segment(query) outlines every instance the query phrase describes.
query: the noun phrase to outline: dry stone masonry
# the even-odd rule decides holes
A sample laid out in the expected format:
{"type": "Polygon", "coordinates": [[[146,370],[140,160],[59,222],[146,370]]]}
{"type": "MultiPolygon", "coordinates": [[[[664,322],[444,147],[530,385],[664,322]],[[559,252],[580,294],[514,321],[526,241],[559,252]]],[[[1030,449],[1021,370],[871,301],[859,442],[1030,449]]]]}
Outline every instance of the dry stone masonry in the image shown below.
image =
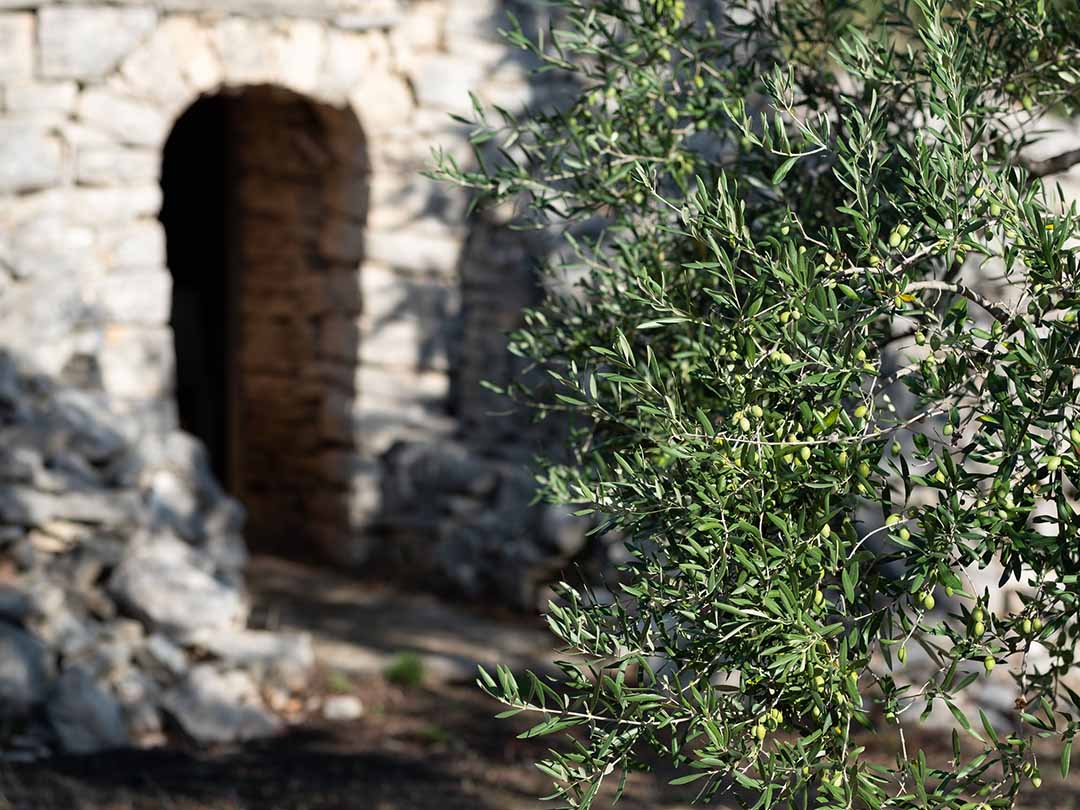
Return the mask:
{"type": "Polygon", "coordinates": [[[495,222],[466,223],[464,196],[420,175],[435,147],[469,162],[468,132],[448,115],[469,111],[469,91],[510,109],[545,98],[524,64],[495,34],[509,4],[528,25],[538,23],[534,5],[522,0],[120,0],[111,2],[0,0],[0,564],[0,719],[17,719],[24,745],[81,752],[161,739],[170,717],[196,741],[218,741],[270,733],[281,723],[271,708],[304,685],[311,654],[308,641],[251,630],[243,582],[246,545],[425,577],[441,587],[528,603],[542,581],[583,548],[583,528],[559,511],[532,505],[533,483],[522,463],[553,436],[490,413],[502,407],[477,388],[481,378],[509,379],[517,370],[503,348],[504,336],[537,293],[530,269],[545,245],[515,239],[495,222]]]}

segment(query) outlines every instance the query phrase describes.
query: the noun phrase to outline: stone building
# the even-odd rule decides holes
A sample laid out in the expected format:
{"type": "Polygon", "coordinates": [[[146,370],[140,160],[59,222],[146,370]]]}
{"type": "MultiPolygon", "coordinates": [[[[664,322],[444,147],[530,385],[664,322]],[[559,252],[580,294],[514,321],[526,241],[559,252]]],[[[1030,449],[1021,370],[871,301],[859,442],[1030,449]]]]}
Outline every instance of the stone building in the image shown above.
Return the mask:
{"type": "Polygon", "coordinates": [[[118,0],[108,3],[0,0],[0,349],[29,371],[94,397],[133,444],[181,428],[206,444],[215,475],[246,508],[249,545],[356,565],[381,560],[474,593],[494,589],[524,600],[535,583],[582,544],[582,529],[547,507],[530,507],[531,480],[522,465],[543,437],[524,429],[521,417],[499,421],[478,381],[514,373],[502,336],[537,293],[529,268],[537,249],[488,222],[468,224],[463,194],[420,176],[435,146],[469,161],[467,130],[448,116],[470,110],[469,92],[512,109],[537,96],[527,68],[496,34],[505,10],[499,0],[118,0]]]}

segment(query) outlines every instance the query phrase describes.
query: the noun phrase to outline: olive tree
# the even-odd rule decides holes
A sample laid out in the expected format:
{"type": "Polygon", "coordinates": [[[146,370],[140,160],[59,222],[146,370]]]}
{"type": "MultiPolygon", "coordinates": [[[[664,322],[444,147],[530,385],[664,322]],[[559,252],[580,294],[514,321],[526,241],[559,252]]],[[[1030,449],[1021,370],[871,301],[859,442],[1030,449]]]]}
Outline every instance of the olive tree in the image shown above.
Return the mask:
{"type": "Polygon", "coordinates": [[[568,248],[548,267],[551,291],[510,345],[550,378],[544,387],[515,386],[507,393],[570,425],[570,461],[545,467],[543,491],[623,538],[631,557],[607,596],[564,582],[547,618],[566,651],[558,679],[482,671],[480,684],[514,713],[536,713],[531,735],[566,733],[541,766],[568,806],[588,808],[605,779],[616,783],[656,754],[671,761],[705,801],[721,794],[758,807],[980,808],[1011,806],[1024,782],[1041,783],[1036,738],[1059,739],[1064,772],[1080,718],[1080,698],[1066,678],[1076,659],[1080,522],[1073,484],[1080,479],[1080,347],[1076,212],[1043,177],[1080,161],[1080,151],[1028,161],[1030,142],[1074,109],[1080,89],[1080,18],[1073,3],[1045,0],[920,0],[871,8],[841,0],[686,2],[682,0],[556,0],[557,24],[537,38],[510,24],[505,35],[575,91],[566,105],[519,114],[475,106],[476,169],[439,155],[436,175],[475,191],[478,203],[516,201],[519,225],[561,232],[568,248]],[[1018,698],[1010,724],[972,710],[964,697],[997,667],[1012,674],[1018,698]],[[928,757],[903,731],[936,707],[955,716],[952,757],[928,757]],[[992,564],[1019,590],[1020,609],[1000,608],[971,577],[992,564]],[[895,760],[865,755],[867,734],[895,739],[895,760]],[[918,679],[905,675],[904,662],[916,647],[928,664],[918,679]]]}

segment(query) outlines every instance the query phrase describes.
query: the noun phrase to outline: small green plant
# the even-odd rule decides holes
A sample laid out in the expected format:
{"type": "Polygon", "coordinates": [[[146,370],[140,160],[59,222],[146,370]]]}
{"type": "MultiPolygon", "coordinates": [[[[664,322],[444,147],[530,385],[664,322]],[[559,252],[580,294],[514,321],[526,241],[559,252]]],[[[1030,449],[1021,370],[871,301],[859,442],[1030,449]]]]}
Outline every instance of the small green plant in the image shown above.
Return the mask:
{"type": "Polygon", "coordinates": [[[1077,214],[1037,177],[1079,160],[1077,152],[1031,164],[1021,150],[1051,112],[1074,112],[1080,86],[1077,8],[1055,0],[920,0],[868,10],[841,0],[699,3],[676,0],[559,0],[557,27],[539,41],[512,27],[508,38],[580,92],[566,107],[519,116],[477,109],[473,136],[480,168],[465,171],[444,155],[436,174],[492,200],[518,199],[523,224],[562,230],[569,256],[553,263],[551,292],[512,341],[512,350],[549,372],[556,391],[517,386],[506,392],[572,424],[572,462],[546,468],[546,494],[622,532],[632,556],[613,599],[565,584],[548,620],[569,653],[559,679],[482,672],[481,685],[514,712],[538,713],[531,736],[575,729],[566,746],[541,765],[568,806],[588,808],[604,780],[621,781],[649,749],[671,759],[706,799],[722,794],[757,807],[997,809],[1013,805],[1022,784],[1042,782],[1035,738],[1059,740],[1063,773],[1080,723],[1080,698],[1063,680],[1076,660],[1080,525],[1073,489],[1080,476],[1077,214]],[[1019,696],[1012,729],[964,712],[963,695],[997,668],[1013,675],[1019,696]],[[905,738],[902,725],[937,707],[956,717],[951,756],[929,756],[905,738]],[[1021,610],[997,613],[968,573],[997,561],[1023,592],[1021,610]],[[859,731],[896,740],[893,763],[866,758],[859,731]],[[929,675],[912,682],[898,671],[916,646],[929,659],[929,675]],[[988,277],[1009,293],[993,299],[978,284],[988,277]]]}
{"type": "Polygon", "coordinates": [[[422,685],[425,677],[425,669],[423,661],[420,656],[413,652],[404,652],[397,655],[384,671],[384,677],[393,684],[406,688],[415,688],[422,685]]]}
{"type": "Polygon", "coordinates": [[[335,669],[328,672],[326,676],[326,687],[329,692],[333,694],[349,694],[353,692],[355,687],[351,677],[345,672],[335,669]]]}

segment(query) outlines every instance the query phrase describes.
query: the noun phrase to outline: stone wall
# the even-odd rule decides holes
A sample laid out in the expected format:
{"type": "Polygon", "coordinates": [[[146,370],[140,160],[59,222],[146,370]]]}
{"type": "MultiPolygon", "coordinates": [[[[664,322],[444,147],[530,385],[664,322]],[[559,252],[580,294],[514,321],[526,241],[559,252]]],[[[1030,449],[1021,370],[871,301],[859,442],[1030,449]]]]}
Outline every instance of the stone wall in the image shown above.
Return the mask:
{"type": "Polygon", "coordinates": [[[420,176],[435,146],[469,161],[468,133],[448,115],[469,110],[468,92],[514,109],[536,95],[525,65],[495,34],[505,9],[501,0],[160,0],[156,2],[75,3],[5,0],[0,9],[0,346],[34,372],[104,396],[134,441],[174,430],[184,416],[177,408],[177,349],[190,352],[176,313],[187,283],[171,273],[162,216],[162,150],[182,115],[210,99],[231,100],[227,155],[229,219],[221,268],[230,278],[228,316],[212,335],[226,355],[227,440],[205,431],[218,474],[249,508],[251,533],[285,535],[300,554],[316,547],[336,560],[359,564],[375,556],[418,559],[450,573],[450,582],[470,590],[504,578],[516,594],[579,542],[557,515],[530,508],[531,482],[516,464],[522,430],[491,429],[490,401],[473,386],[486,370],[509,371],[498,331],[515,323],[515,308],[534,294],[528,272],[520,269],[534,251],[479,230],[469,245],[464,195],[420,176]],[[464,459],[476,481],[462,483],[432,474],[436,458],[464,459]],[[475,538],[478,520],[485,524],[481,553],[475,538]],[[390,543],[414,544],[408,554],[390,543]]]}

